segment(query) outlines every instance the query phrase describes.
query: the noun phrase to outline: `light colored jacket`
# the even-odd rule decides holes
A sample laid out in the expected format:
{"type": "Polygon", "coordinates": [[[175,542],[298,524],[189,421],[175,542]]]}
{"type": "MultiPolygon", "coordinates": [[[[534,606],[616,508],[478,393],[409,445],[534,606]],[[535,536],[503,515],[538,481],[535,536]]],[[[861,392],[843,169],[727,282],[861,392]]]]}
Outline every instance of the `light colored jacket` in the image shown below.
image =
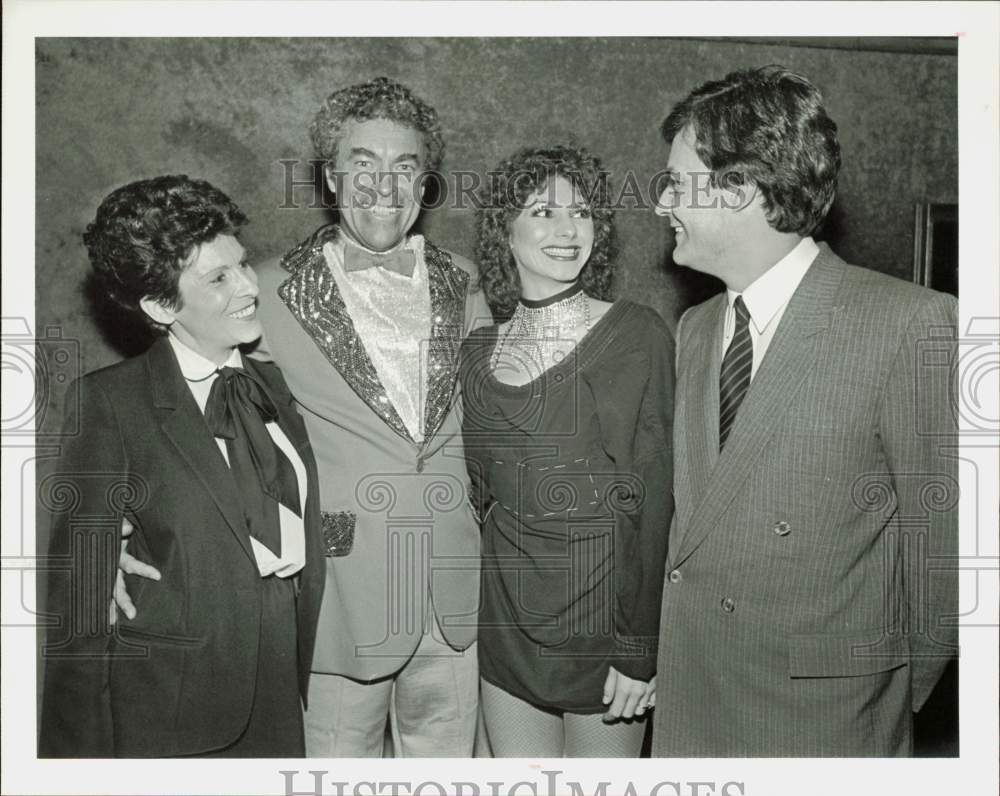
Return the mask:
{"type": "Polygon", "coordinates": [[[461,438],[456,375],[460,344],[474,318],[490,318],[482,293],[473,289],[473,266],[426,242],[425,255],[430,286],[432,329],[429,346],[424,442],[415,443],[387,397],[322,254],[323,244],[337,234],[336,226],[323,227],[283,258],[265,263],[258,269],[261,319],[265,329],[264,351],[280,366],[304,418],[318,464],[321,506],[328,545],[326,589],[320,615],[313,670],[368,680],[393,674],[404,665],[420,641],[432,605],[448,644],[464,650],[475,640],[479,582],[479,528],[468,502],[468,480],[461,438]],[[344,538],[353,531],[353,545],[347,553],[344,538]]]}

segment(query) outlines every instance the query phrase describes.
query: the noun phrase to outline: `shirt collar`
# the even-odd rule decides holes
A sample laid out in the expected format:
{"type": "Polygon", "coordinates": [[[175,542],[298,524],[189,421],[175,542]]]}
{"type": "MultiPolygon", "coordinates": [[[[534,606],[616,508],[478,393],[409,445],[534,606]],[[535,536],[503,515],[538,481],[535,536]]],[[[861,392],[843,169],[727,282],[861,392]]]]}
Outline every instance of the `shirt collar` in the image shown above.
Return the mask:
{"type": "Polygon", "coordinates": [[[806,236],[794,248],[750,285],[741,294],[727,289],[728,308],[732,308],[736,298],[742,295],[744,303],[751,316],[751,320],[758,334],[763,333],[778,312],[791,298],[805,274],[819,252],[819,248],[811,236],[806,236]]]}
{"type": "Polygon", "coordinates": [[[233,348],[228,359],[220,366],[204,357],[181,341],[173,333],[168,333],[168,340],[174,352],[182,374],[186,380],[194,382],[202,381],[213,375],[221,367],[243,367],[242,359],[238,348],[233,348]]]}

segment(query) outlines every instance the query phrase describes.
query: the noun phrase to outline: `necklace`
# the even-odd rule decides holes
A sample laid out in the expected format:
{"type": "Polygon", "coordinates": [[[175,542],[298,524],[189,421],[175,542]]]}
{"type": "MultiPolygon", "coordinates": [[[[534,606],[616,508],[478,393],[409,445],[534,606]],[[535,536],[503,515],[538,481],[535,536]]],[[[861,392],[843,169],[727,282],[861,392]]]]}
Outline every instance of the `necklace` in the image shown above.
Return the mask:
{"type": "Polygon", "coordinates": [[[519,361],[528,358],[524,365],[541,366],[542,371],[562,360],[577,342],[572,332],[582,325],[589,331],[591,320],[590,303],[580,283],[576,282],[564,291],[542,300],[520,299],[502,339],[494,350],[491,360],[491,369],[496,370],[501,354],[508,350],[508,343],[514,343],[522,351],[514,356],[519,361]]]}

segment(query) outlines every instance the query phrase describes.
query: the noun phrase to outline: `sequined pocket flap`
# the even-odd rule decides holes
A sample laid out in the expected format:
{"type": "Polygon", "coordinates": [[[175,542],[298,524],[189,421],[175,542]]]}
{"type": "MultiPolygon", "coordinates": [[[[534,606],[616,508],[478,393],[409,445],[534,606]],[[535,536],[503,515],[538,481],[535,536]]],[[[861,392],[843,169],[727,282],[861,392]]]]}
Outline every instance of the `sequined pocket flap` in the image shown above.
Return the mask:
{"type": "Polygon", "coordinates": [[[354,512],[346,511],[330,512],[322,511],[321,514],[324,549],[326,557],[340,557],[348,555],[353,547],[357,516],[354,512]]]}

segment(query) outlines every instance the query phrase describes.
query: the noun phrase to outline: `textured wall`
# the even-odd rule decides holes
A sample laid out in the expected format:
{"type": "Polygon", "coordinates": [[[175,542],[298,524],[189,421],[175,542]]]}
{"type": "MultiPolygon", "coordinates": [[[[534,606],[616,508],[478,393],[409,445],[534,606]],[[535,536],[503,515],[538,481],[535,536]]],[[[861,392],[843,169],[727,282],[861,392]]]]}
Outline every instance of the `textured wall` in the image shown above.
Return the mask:
{"type": "MultiPolygon", "coordinates": [[[[516,146],[572,139],[591,148],[620,181],[629,168],[644,182],[665,165],[666,149],[656,131],[667,110],[694,86],[736,68],[780,62],[811,77],[825,94],[830,113],[840,126],[844,157],[841,190],[826,235],[845,258],[908,279],[910,271],[914,201],[957,202],[957,62],[955,57],[649,38],[630,39],[39,39],[37,45],[36,317],[38,329],[53,325],[81,342],[84,371],[111,363],[129,347],[100,330],[82,288],[88,268],[80,236],[104,194],[124,182],[164,173],[183,173],[208,179],[232,195],[252,219],[243,239],[256,257],[281,252],[329,218],[323,209],[280,209],[283,199],[282,159],[311,157],[306,126],[323,98],[334,89],[381,74],[400,79],[438,108],[448,144],[444,169],[483,172],[516,146]]],[[[668,226],[646,209],[620,210],[619,293],[655,306],[671,322],[689,304],[716,288],[712,282],[670,264],[668,226]]],[[[439,243],[469,256],[473,251],[472,211],[443,208],[425,214],[421,228],[439,243]]],[[[62,397],[56,386],[44,425],[60,422],[62,397]]],[[[309,192],[297,194],[305,205],[309,192]]]]}

